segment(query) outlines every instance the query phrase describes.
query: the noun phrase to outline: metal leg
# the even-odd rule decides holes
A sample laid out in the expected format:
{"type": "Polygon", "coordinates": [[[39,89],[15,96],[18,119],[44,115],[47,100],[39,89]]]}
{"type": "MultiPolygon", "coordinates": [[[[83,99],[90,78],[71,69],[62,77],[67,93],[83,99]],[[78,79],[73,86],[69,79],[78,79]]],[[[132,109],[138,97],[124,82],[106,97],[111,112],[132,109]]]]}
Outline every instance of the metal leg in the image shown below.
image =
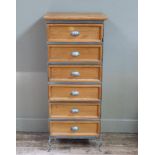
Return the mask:
{"type": "Polygon", "coordinates": [[[51,141],[51,137],[49,137],[48,142],[48,152],[52,151],[51,150],[51,145],[52,147],[51,141]]]}
{"type": "Polygon", "coordinates": [[[103,145],[103,137],[101,135],[97,140],[97,150],[98,148],[99,152],[102,152],[101,146],[103,145]]]}
{"type": "Polygon", "coordinates": [[[56,139],[54,137],[50,137],[49,135],[48,146],[48,151],[49,153],[52,149],[56,148],[54,146],[56,142],[56,139]],[[52,143],[53,143],[53,144],[52,145],[52,143]]]}

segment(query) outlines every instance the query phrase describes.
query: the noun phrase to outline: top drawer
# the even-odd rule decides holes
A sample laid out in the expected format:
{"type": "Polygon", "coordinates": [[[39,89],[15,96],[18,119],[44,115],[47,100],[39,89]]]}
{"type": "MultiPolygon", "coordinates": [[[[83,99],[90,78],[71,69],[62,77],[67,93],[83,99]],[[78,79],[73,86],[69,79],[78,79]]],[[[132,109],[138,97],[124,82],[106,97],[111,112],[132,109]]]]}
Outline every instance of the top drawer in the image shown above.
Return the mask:
{"type": "Polygon", "coordinates": [[[47,24],[48,38],[48,42],[100,42],[102,41],[103,29],[103,24],[47,24]]]}

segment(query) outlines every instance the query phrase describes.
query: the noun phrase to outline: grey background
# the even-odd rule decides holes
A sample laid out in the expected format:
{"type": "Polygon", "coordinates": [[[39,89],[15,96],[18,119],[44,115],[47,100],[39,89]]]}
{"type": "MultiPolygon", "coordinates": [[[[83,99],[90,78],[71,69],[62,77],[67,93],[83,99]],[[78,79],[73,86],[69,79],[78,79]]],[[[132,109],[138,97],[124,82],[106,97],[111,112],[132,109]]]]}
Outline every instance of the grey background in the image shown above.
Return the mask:
{"type": "Polygon", "coordinates": [[[137,19],[137,6],[137,0],[17,0],[17,131],[47,131],[47,119],[48,115],[47,98],[47,55],[46,38],[45,23],[42,17],[48,11],[63,12],[61,11],[94,12],[103,12],[107,14],[109,18],[105,23],[104,62],[104,85],[103,94],[104,98],[103,122],[103,132],[137,132],[137,19]]]}

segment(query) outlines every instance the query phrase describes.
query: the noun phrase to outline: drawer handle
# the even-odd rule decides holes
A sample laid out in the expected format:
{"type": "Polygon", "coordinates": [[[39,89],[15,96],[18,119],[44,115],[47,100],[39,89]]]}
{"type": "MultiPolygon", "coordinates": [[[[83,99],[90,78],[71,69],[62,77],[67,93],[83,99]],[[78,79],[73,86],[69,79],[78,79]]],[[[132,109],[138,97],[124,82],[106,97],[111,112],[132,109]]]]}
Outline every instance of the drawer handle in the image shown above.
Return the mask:
{"type": "Polygon", "coordinates": [[[81,53],[77,51],[73,51],[72,53],[71,51],[71,55],[75,57],[79,56],[80,54],[81,53]]]}
{"type": "Polygon", "coordinates": [[[75,77],[80,76],[80,73],[76,71],[75,71],[71,72],[72,77],[73,76],[77,76],[75,77]]]}
{"type": "Polygon", "coordinates": [[[70,112],[74,113],[78,113],[79,111],[79,109],[74,108],[70,110],[72,111],[70,112]]]}
{"type": "Polygon", "coordinates": [[[73,96],[78,96],[79,94],[79,92],[77,91],[72,91],[71,94],[73,96]]]}
{"type": "Polygon", "coordinates": [[[72,31],[71,34],[72,36],[76,36],[80,35],[80,32],[78,31],[72,31]]]}
{"type": "Polygon", "coordinates": [[[76,126],[72,126],[74,127],[71,127],[71,130],[74,132],[78,131],[79,129],[80,128],[76,126]]]}

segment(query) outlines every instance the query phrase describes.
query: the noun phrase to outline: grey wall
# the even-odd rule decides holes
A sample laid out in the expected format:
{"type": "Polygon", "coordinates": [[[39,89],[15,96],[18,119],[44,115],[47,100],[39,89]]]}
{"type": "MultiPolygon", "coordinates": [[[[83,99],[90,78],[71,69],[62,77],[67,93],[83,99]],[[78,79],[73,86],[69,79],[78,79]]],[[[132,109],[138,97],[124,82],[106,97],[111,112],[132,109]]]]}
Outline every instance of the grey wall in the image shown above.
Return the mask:
{"type": "Polygon", "coordinates": [[[47,11],[67,11],[100,12],[104,12],[109,16],[109,20],[105,22],[105,31],[104,54],[104,89],[103,93],[104,99],[103,122],[103,131],[108,132],[137,132],[137,4],[137,0],[17,0],[17,131],[47,131],[47,77],[47,54],[45,24],[42,18],[47,11]]]}

